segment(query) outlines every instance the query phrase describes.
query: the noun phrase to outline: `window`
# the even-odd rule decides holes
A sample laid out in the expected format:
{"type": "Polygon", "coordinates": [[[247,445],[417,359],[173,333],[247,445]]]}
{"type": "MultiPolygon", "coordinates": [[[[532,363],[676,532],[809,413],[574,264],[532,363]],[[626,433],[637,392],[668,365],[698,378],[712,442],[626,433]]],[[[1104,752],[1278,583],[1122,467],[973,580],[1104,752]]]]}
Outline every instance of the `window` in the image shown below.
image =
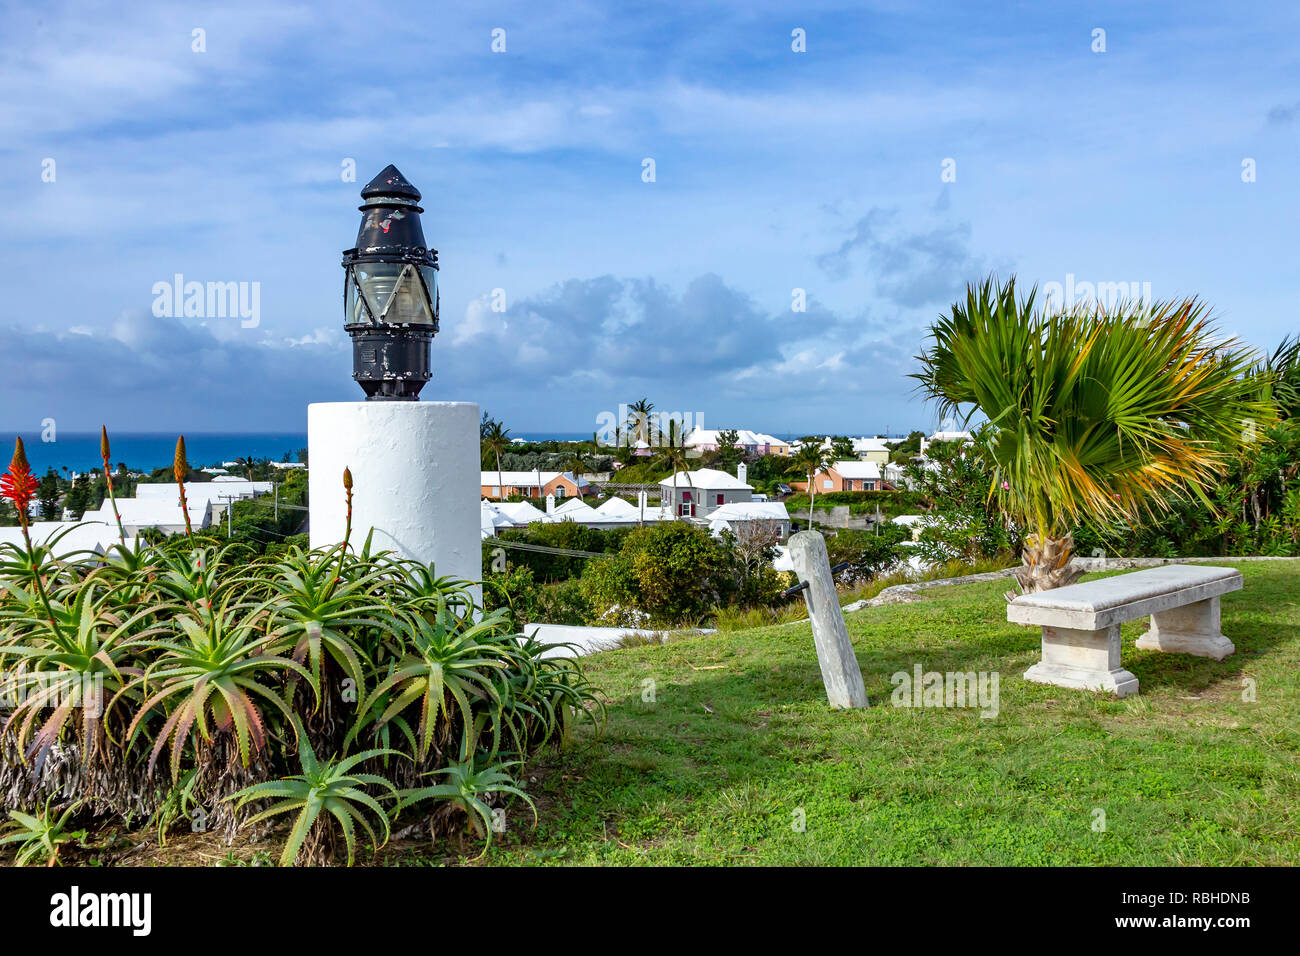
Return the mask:
{"type": "Polygon", "coordinates": [[[566,493],[564,485],[561,484],[556,486],[555,495],[557,499],[563,499],[566,493]]]}
{"type": "Polygon", "coordinates": [[[831,490],[833,487],[833,480],[829,478],[823,479],[823,490],[831,490]]]}
{"type": "Polygon", "coordinates": [[[682,502],[689,502],[692,500],[691,496],[691,492],[687,491],[682,491],[682,502]]]}
{"type": "Polygon", "coordinates": [[[719,507],[724,504],[724,494],[720,493],[716,497],[716,503],[719,507]]]}
{"type": "Polygon", "coordinates": [[[493,486],[491,494],[499,497],[501,493],[500,486],[493,486]]]}

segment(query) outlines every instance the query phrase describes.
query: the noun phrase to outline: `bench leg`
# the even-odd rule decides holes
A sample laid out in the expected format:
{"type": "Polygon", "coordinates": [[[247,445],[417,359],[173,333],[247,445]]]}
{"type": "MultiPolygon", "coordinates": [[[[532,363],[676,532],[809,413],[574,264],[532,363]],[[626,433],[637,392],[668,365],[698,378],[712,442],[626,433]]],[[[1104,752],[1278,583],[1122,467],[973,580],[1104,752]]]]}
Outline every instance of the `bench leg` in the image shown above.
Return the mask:
{"type": "Polygon", "coordinates": [[[1118,624],[1096,631],[1089,631],[1058,627],[1042,626],[1042,660],[1024,673],[1025,680],[1069,688],[1108,691],[1122,697],[1138,694],[1138,678],[1122,667],[1120,656],[1120,633],[1118,624]]]}
{"type": "Polygon", "coordinates": [[[1209,599],[1160,612],[1151,615],[1149,630],[1138,639],[1136,646],[1144,649],[1182,653],[1221,660],[1236,651],[1234,644],[1221,633],[1220,597],[1209,599]]]}

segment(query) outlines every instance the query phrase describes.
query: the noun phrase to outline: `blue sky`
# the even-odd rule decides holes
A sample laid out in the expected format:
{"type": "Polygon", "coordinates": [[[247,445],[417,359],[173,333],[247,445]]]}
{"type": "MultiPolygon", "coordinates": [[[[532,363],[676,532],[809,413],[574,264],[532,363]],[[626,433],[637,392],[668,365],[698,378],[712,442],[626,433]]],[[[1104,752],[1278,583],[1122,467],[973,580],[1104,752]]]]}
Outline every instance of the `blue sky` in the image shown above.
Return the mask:
{"type": "Polygon", "coordinates": [[[516,431],[592,431],[599,413],[647,395],[660,409],[700,413],[706,427],[865,433],[936,424],[906,379],[930,321],[965,287],[993,270],[1029,282],[1148,282],[1156,299],[1197,293],[1212,304],[1223,329],[1265,349],[1297,329],[1296,231],[1300,216],[1300,9],[1291,4],[1119,3],[584,4],[287,3],[0,3],[0,254],[7,293],[0,311],[0,428],[38,430],[46,417],[68,430],[304,430],[307,402],[359,399],[342,324],[340,252],[355,239],[359,187],[390,161],[424,192],[424,233],[441,254],[442,320],[425,399],[476,401],[516,431]],[[188,280],[259,283],[261,320],[155,317],[153,287],[179,272],[188,280]],[[793,289],[806,289],[807,312],[791,311],[793,289]],[[791,51],[794,29],[806,31],[806,53],[791,51]],[[655,183],[642,182],[643,159],[655,159],[655,183]],[[506,312],[491,310],[493,289],[505,290],[506,312]],[[491,52],[495,28],[505,29],[505,53],[491,52]],[[1243,160],[1255,160],[1256,181],[1242,182],[1243,160]],[[944,160],[955,161],[955,182],[941,181],[944,160]],[[1105,52],[1093,52],[1095,29],[1105,30],[1105,52]]]}

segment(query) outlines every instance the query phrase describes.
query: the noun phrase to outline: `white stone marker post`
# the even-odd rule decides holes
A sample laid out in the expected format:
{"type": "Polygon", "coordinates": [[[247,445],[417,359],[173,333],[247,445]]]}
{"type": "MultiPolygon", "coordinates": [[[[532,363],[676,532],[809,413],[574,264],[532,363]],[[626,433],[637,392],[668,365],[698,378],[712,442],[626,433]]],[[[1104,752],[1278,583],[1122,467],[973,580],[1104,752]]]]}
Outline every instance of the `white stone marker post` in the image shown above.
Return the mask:
{"type": "Polygon", "coordinates": [[[359,550],[373,529],[373,550],[389,550],[435,567],[436,573],[474,582],[477,601],[481,572],[479,407],[474,403],[407,401],[364,401],[310,404],[308,410],[310,541],[312,548],[335,546],[344,540],[347,517],[342,472],[350,468],[354,484],[351,546],[359,550]]]}
{"type": "Polygon", "coordinates": [[[808,609],[819,663],[830,706],[834,708],[865,708],[868,703],[861,671],[851,644],[834,584],[824,538],[818,531],[802,531],[789,538],[789,548],[795,571],[801,583],[808,584],[803,593],[808,609]]]}

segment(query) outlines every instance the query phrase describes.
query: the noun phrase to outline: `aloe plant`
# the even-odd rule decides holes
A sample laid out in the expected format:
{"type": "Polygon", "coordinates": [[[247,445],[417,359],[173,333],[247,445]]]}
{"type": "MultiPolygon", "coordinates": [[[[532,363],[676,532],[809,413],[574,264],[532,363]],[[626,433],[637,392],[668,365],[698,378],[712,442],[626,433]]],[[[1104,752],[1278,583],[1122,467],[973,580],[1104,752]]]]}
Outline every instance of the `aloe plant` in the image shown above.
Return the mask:
{"type": "Polygon", "coordinates": [[[15,701],[3,730],[16,728],[18,745],[24,748],[38,719],[45,717],[32,742],[31,752],[45,753],[75,716],[79,718],[83,761],[89,763],[97,751],[106,715],[105,701],[122,696],[129,681],[143,673],[133,665],[133,643],[146,639],[153,632],[138,626],[151,612],[147,609],[123,620],[105,609],[106,596],[91,583],[73,592],[69,605],[54,602],[50,618],[22,617],[16,641],[0,650],[8,667],[0,677],[0,696],[15,701]]]}
{"type": "Polygon", "coordinates": [[[291,709],[268,679],[277,672],[291,671],[305,678],[319,697],[319,691],[309,671],[295,661],[267,652],[271,638],[261,631],[254,616],[239,618],[224,606],[199,618],[184,613],[176,618],[180,639],[149,641],[161,655],[123,690],[138,690],[145,699],[128,727],[128,746],[136,740],[147,717],[161,711],[162,704],[171,706],[150,754],[149,767],[151,773],[163,746],[170,744],[170,763],[173,780],[179,777],[181,755],[192,729],[196,728],[203,739],[211,744],[215,732],[233,731],[243,766],[248,767],[251,752],[262,748],[266,739],[266,723],[257,698],[272,705],[289,720],[291,709]]]}
{"type": "Polygon", "coordinates": [[[505,612],[496,611],[471,626],[444,607],[436,613],[432,622],[420,616],[400,619],[389,637],[400,653],[359,708],[361,716],[349,735],[350,741],[367,725],[374,729],[397,717],[409,706],[418,703],[418,757],[426,758],[435,739],[445,740],[453,720],[458,720],[462,731],[461,756],[474,752],[474,700],[483,703],[493,712],[493,724],[499,722],[501,672],[507,664],[491,636],[500,632],[505,612]]]}
{"type": "MultiPolygon", "coordinates": [[[[275,799],[275,803],[248,819],[247,825],[288,813],[297,813],[280,860],[281,867],[295,864],[313,828],[330,827],[330,818],[336,821],[345,838],[348,866],[354,862],[355,825],[360,824],[376,848],[387,843],[391,830],[388,814],[377,800],[365,791],[367,786],[386,790],[385,798],[396,798],[397,790],[388,780],[376,774],[354,772],[354,768],[368,760],[400,754],[394,750],[372,749],[345,758],[336,756],[323,761],[318,759],[304,732],[298,734],[301,773],[244,788],[229,797],[240,809],[252,801],[275,799]],[[382,824],[384,838],[381,843],[366,816],[366,810],[382,824]]],[[[317,829],[317,845],[328,855],[329,840],[317,829]]]]}
{"type": "Polygon", "coordinates": [[[532,811],[535,825],[537,818],[536,806],[506,769],[519,764],[514,761],[487,766],[477,770],[472,758],[433,772],[430,776],[445,776],[446,782],[418,788],[408,788],[398,792],[398,811],[407,806],[428,800],[446,800],[465,814],[473,830],[485,840],[483,855],[490,844],[493,827],[492,807],[483,799],[495,794],[515,796],[524,800],[532,811]]]}
{"type": "Polygon", "coordinates": [[[70,805],[57,815],[50,810],[53,794],[38,812],[31,814],[15,810],[8,812],[12,822],[0,829],[0,845],[17,844],[15,864],[22,867],[35,860],[44,860],[47,866],[57,865],[61,847],[69,843],[84,841],[86,830],[73,831],[68,828],[69,822],[82,805],[79,801],[70,805]]]}

